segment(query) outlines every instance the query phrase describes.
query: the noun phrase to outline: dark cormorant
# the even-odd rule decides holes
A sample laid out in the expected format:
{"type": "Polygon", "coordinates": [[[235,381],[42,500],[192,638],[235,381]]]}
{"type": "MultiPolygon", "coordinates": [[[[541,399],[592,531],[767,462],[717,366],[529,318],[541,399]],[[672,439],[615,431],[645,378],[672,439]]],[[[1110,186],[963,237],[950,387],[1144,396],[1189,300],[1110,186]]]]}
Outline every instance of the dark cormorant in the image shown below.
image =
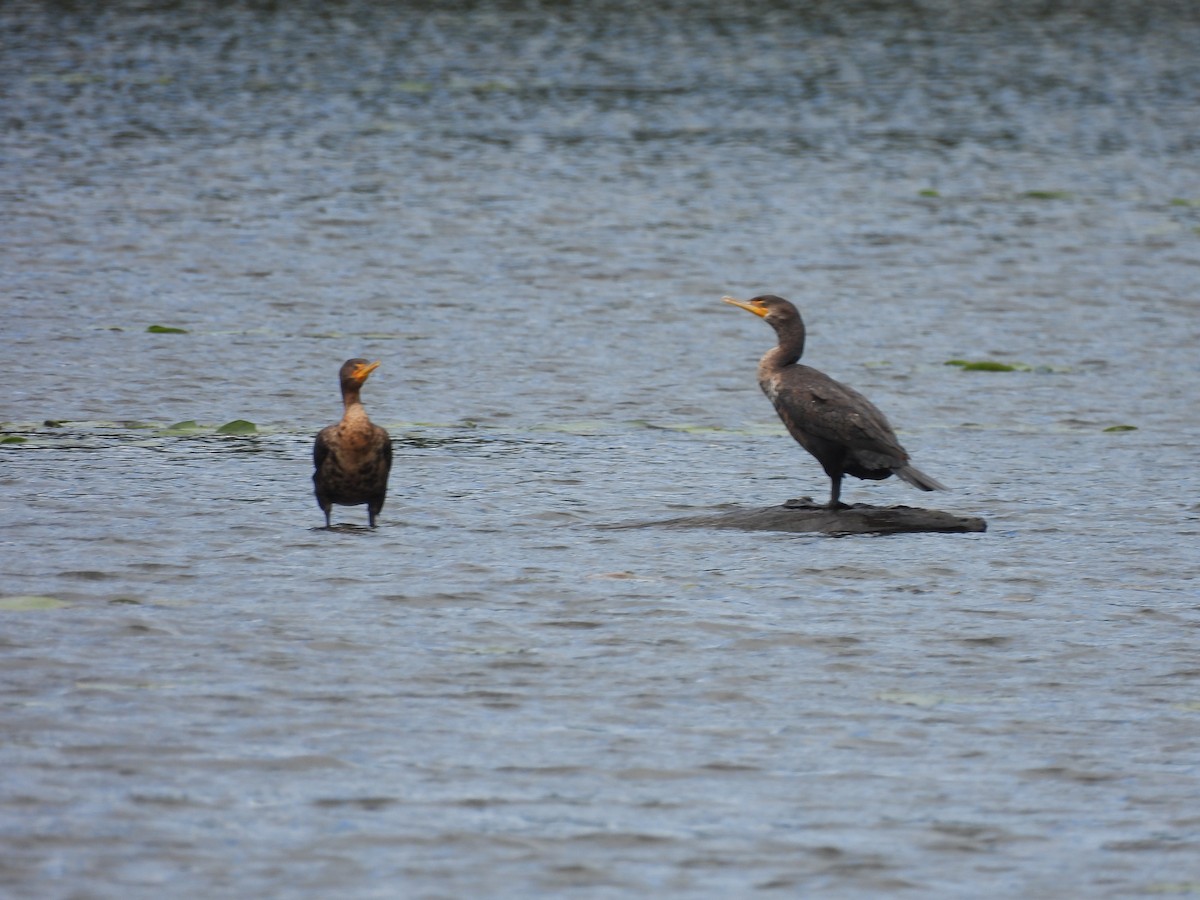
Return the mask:
{"type": "Polygon", "coordinates": [[[313,476],[316,499],[326,518],[326,527],[330,526],[332,504],[351,506],[367,503],[370,527],[375,527],[375,519],[384,505],[392,459],[392,444],[387,431],[371,422],[360,399],[360,391],[370,373],[380,366],[379,362],[369,363],[363,359],[352,359],[345,362],[340,369],[340,384],[344,407],[343,417],[338,423],[322,429],[316,437],[313,454],[315,470],[313,476]]]}
{"type": "Polygon", "coordinates": [[[759,385],[773,403],[783,423],[796,441],[818,460],[832,481],[829,509],[838,509],[842,477],[847,474],[862,479],[880,480],[893,475],[924,491],[945,489],[943,485],[910,465],[907,454],[883,414],[866,397],[815,369],[798,363],[804,348],[806,330],[800,314],[791,302],[775,295],[762,295],[745,302],[724,296],[722,300],[753,313],[775,328],[779,344],[762,356],[757,370],[759,385]]]}

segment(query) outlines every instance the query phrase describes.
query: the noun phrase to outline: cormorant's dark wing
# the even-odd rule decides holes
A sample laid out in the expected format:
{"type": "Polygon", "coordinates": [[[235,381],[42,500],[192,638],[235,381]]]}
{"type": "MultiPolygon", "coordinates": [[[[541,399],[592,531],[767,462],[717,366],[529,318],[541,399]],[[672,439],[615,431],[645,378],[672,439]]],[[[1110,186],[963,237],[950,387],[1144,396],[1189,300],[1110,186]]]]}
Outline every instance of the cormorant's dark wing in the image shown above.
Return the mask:
{"type": "Polygon", "coordinates": [[[384,472],[389,474],[393,461],[393,446],[391,438],[385,431],[382,449],[384,464],[384,472]]]}
{"type": "Polygon", "coordinates": [[[843,446],[856,455],[866,454],[867,458],[861,461],[869,467],[888,468],[904,465],[908,457],[882,412],[861,394],[819,371],[806,366],[794,366],[778,378],[771,398],[789,430],[799,429],[823,441],[843,446]]]}
{"type": "Polygon", "coordinates": [[[313,455],[314,469],[319,473],[325,460],[330,455],[330,446],[324,429],[317,434],[314,444],[313,455]]]}

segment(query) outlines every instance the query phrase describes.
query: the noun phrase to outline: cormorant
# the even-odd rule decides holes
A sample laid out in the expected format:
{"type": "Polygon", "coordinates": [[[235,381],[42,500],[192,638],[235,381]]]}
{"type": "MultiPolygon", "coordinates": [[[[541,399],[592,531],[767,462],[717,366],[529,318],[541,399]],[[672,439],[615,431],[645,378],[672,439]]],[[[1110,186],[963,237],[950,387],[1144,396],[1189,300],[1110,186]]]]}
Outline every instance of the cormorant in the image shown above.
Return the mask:
{"type": "Polygon", "coordinates": [[[762,295],[745,302],[724,296],[722,300],[753,313],[775,328],[779,344],[762,356],[757,370],[759,385],[773,403],[786,428],[798,443],[818,460],[832,481],[829,509],[843,507],[839,502],[842,478],[847,474],[862,479],[880,480],[893,475],[924,491],[946,489],[942,484],[914,468],[884,415],[866,397],[815,369],[798,363],[804,348],[806,329],[797,308],[789,301],[774,295],[762,295]]]}
{"type": "Polygon", "coordinates": [[[340,368],[340,385],[344,407],[343,417],[337,424],[324,427],[316,437],[313,453],[314,467],[313,481],[318,504],[325,515],[326,527],[330,526],[332,505],[367,505],[370,526],[375,527],[375,519],[384,505],[392,459],[392,443],[386,430],[370,421],[360,398],[360,391],[367,378],[381,363],[360,359],[349,359],[340,368]]]}

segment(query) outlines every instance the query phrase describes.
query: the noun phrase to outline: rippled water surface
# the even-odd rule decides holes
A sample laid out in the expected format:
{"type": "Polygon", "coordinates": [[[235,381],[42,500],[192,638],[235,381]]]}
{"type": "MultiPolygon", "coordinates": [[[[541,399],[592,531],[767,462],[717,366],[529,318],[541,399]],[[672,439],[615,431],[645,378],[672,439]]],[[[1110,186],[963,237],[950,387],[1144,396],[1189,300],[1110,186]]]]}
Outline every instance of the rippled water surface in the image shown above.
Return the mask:
{"type": "Polygon", "coordinates": [[[928,3],[521,4],[5,4],[0,9],[2,369],[0,442],[1,891],[11,897],[1122,896],[1200,893],[1200,599],[1197,582],[1200,296],[1200,17],[1189,3],[928,3]],[[784,433],[753,377],[771,329],[718,299],[769,291],[797,301],[810,327],[807,361],[867,393],[889,414],[918,465],[953,489],[927,496],[894,481],[847,483],[850,502],[924,504],[989,520],[987,534],[832,537],[692,528],[607,528],[824,496],[828,479],[784,433]],[[339,509],[328,532],[309,490],[311,436],[339,415],[336,370],[351,355],[383,360],[363,398],[397,443],[389,501],[374,532],[362,508],[339,509]],[[1009,363],[1013,372],[964,372],[952,359],[1009,363]],[[250,435],[216,431],[235,419],[255,423],[250,435]]]}

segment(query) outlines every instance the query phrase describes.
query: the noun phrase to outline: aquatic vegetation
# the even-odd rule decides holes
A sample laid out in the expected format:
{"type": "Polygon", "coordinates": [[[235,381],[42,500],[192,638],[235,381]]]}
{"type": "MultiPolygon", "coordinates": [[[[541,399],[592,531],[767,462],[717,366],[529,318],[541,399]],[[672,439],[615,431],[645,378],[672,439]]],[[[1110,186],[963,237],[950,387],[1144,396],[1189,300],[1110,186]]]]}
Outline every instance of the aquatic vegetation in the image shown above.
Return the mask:
{"type": "Polygon", "coordinates": [[[1121,432],[1133,431],[1138,430],[1137,426],[1125,424],[1120,424],[1107,427],[1102,430],[1106,433],[1121,432]]]}
{"type": "Polygon", "coordinates": [[[980,360],[953,359],[944,361],[943,365],[957,367],[964,371],[995,372],[1019,372],[1041,374],[1067,374],[1073,371],[1070,367],[1043,363],[1034,365],[1021,362],[1008,363],[995,360],[980,360]]]}
{"type": "Polygon", "coordinates": [[[188,420],[177,422],[163,429],[162,433],[168,435],[191,435],[214,431],[218,434],[229,435],[257,433],[258,429],[254,423],[241,419],[236,419],[217,427],[202,425],[193,420],[188,420]]]}
{"type": "Polygon", "coordinates": [[[44,610],[66,607],[67,603],[54,597],[35,595],[20,595],[16,596],[6,596],[0,597],[0,611],[10,612],[44,610]]]}
{"type": "Polygon", "coordinates": [[[1026,199],[1041,200],[1057,200],[1068,199],[1072,196],[1069,192],[1060,190],[1029,190],[1022,193],[1021,196],[1026,199]]]}
{"type": "Polygon", "coordinates": [[[944,365],[958,367],[965,371],[1009,372],[1016,371],[1030,371],[1032,367],[1019,363],[1010,364],[992,360],[985,360],[973,361],[961,359],[954,359],[945,361],[944,365]]]}
{"type": "Polygon", "coordinates": [[[606,420],[582,420],[578,421],[549,422],[537,424],[530,429],[537,432],[554,432],[578,435],[593,435],[611,433],[614,429],[614,422],[606,420]]]}
{"type": "Polygon", "coordinates": [[[171,326],[167,326],[152,324],[146,328],[146,333],[163,334],[188,334],[187,330],[182,328],[171,326]]]}
{"type": "Polygon", "coordinates": [[[184,434],[193,433],[202,430],[195,420],[187,420],[185,421],[177,422],[162,430],[169,434],[184,434]]]}

